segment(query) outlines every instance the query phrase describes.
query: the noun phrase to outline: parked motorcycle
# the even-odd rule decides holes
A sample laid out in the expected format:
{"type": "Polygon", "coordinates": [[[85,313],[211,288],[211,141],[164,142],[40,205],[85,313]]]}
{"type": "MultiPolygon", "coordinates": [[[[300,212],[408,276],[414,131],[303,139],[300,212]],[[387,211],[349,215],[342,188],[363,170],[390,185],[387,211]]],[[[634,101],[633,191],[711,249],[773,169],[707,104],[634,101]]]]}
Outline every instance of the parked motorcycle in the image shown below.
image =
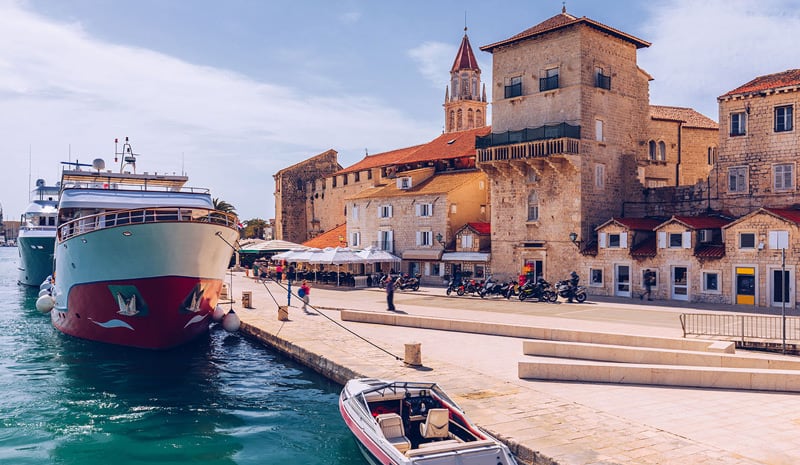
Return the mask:
{"type": "Polygon", "coordinates": [[[530,281],[521,286],[519,292],[519,298],[522,302],[528,299],[537,299],[541,302],[556,302],[558,297],[555,291],[552,290],[550,284],[542,278],[539,278],[534,281],[530,281]]]}
{"type": "Polygon", "coordinates": [[[561,280],[556,283],[556,291],[559,296],[568,299],[572,298],[579,303],[585,302],[587,298],[587,292],[585,287],[580,285],[575,286],[568,280],[561,280]]]}
{"type": "Polygon", "coordinates": [[[519,285],[517,281],[512,280],[506,283],[501,286],[501,293],[506,299],[510,299],[511,297],[519,294],[519,285]]]}
{"type": "Polygon", "coordinates": [[[501,291],[502,285],[494,280],[492,276],[489,277],[481,288],[478,292],[479,296],[483,298],[488,295],[500,295],[501,291]]]}
{"type": "Polygon", "coordinates": [[[410,289],[414,291],[419,290],[420,284],[420,279],[421,275],[417,274],[413,277],[406,274],[397,278],[395,289],[404,290],[410,289]]]}
{"type": "Polygon", "coordinates": [[[465,284],[462,289],[457,289],[457,293],[460,297],[467,293],[474,295],[479,292],[483,284],[482,282],[478,282],[474,279],[469,279],[465,284]]]}
{"type": "Polygon", "coordinates": [[[464,280],[462,279],[457,280],[452,277],[449,282],[446,290],[446,294],[449,295],[455,291],[459,295],[463,295],[464,284],[464,280]],[[459,289],[461,289],[462,293],[458,293],[459,289]]]}

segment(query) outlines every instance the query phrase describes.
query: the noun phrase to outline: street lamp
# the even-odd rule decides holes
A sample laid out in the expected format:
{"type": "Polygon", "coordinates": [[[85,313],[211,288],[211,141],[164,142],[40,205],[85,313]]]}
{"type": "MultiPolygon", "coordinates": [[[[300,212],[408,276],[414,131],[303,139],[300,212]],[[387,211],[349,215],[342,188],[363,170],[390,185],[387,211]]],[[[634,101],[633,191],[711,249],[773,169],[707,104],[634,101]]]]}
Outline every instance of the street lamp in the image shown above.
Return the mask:
{"type": "Polygon", "coordinates": [[[435,237],[438,243],[444,247],[445,246],[445,242],[443,237],[441,233],[437,233],[436,237],[435,237]]]}
{"type": "Polygon", "coordinates": [[[573,232],[570,232],[569,234],[569,238],[572,243],[574,243],[580,250],[581,241],[577,239],[578,237],[577,233],[573,232]]]}

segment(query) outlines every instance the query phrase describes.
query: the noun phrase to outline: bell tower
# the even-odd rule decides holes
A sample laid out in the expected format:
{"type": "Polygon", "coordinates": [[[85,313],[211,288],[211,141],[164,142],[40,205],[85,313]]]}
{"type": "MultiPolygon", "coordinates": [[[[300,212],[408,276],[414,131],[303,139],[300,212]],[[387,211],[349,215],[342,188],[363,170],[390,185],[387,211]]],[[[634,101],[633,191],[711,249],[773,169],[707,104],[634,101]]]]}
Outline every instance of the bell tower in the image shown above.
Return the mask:
{"type": "Polygon", "coordinates": [[[467,35],[467,30],[465,26],[464,35],[450,72],[451,76],[450,84],[446,89],[444,106],[445,112],[445,133],[460,131],[486,126],[486,110],[487,106],[485,86],[481,84],[480,71],[467,35]]]}

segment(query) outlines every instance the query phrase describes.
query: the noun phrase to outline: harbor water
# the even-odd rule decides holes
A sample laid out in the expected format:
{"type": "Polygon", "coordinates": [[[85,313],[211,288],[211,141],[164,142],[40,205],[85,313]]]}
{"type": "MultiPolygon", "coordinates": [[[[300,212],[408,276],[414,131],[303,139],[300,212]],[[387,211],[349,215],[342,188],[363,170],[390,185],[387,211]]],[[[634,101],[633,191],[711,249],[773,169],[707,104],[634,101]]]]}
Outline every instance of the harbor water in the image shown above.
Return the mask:
{"type": "Polygon", "coordinates": [[[0,426],[0,463],[6,465],[29,464],[207,464],[361,464],[365,462],[338,412],[337,402],[340,386],[238,335],[232,335],[213,327],[208,337],[173,351],[153,352],[82,341],[62,334],[52,327],[49,317],[34,310],[38,290],[17,285],[17,248],[0,246],[0,426]]]}

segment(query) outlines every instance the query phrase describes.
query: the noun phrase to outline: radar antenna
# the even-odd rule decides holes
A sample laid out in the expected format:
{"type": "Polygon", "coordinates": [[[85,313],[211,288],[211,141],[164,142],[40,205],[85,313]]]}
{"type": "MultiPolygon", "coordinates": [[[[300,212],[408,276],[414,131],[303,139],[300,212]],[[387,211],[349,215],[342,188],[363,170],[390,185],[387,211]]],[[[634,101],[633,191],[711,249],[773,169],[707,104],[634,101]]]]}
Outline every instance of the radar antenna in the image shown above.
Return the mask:
{"type": "Polygon", "coordinates": [[[129,165],[133,168],[133,173],[136,174],[136,157],[138,154],[133,153],[131,144],[129,143],[129,139],[126,135],[122,148],[121,153],[118,149],[119,140],[115,137],[115,162],[120,161],[120,168],[119,172],[123,173],[125,166],[129,165]]]}

